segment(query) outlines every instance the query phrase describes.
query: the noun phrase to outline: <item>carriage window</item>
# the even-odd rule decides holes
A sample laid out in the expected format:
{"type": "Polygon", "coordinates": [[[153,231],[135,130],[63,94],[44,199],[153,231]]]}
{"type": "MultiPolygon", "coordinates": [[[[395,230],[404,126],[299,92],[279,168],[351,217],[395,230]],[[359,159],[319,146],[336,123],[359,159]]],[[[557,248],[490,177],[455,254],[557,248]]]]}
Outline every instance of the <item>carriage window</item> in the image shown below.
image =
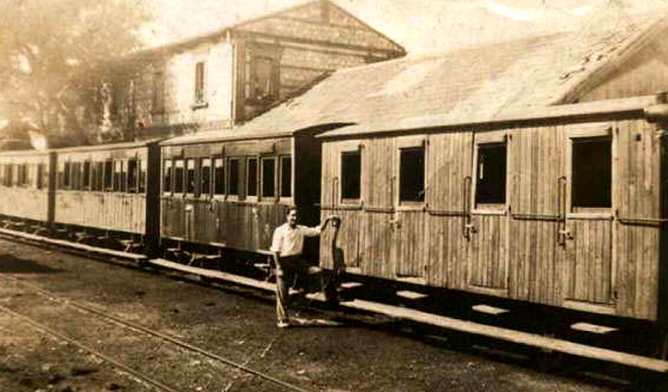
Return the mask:
{"type": "Polygon", "coordinates": [[[424,194],[425,152],[423,147],[409,148],[401,149],[400,154],[400,177],[399,182],[400,188],[399,190],[400,202],[420,202],[424,201],[424,194]]]}
{"type": "Polygon", "coordinates": [[[97,162],[91,162],[91,166],[90,181],[90,190],[95,191],[99,190],[98,180],[99,176],[99,163],[97,162]]]}
{"type": "Polygon", "coordinates": [[[475,204],[505,204],[506,200],[506,171],[507,147],[505,143],[500,144],[494,144],[480,145],[478,152],[477,172],[475,204]]]}
{"type": "Polygon", "coordinates": [[[137,159],[128,159],[127,168],[128,184],[127,188],[129,193],[137,193],[137,159]]]}
{"type": "Polygon", "coordinates": [[[186,159],[186,170],[187,168],[186,175],[186,193],[191,194],[195,194],[195,163],[194,159],[186,159]]]}
{"type": "Polygon", "coordinates": [[[257,191],[258,169],[258,165],[257,158],[248,158],[247,163],[247,191],[246,196],[257,196],[257,191]]]}
{"type": "Polygon", "coordinates": [[[275,197],[276,162],[276,158],[267,158],[262,160],[262,197],[275,197]]]}
{"type": "Polygon", "coordinates": [[[238,183],[239,185],[239,159],[230,159],[229,164],[229,195],[239,195],[238,183]]]}
{"type": "Polygon", "coordinates": [[[281,192],[280,197],[291,197],[291,193],[292,187],[291,188],[292,180],[292,161],[291,157],[281,157],[281,192]]]}
{"type": "Polygon", "coordinates": [[[611,208],[611,176],[612,170],[611,147],[611,141],[608,137],[604,139],[586,139],[573,141],[572,160],[572,206],[575,208],[579,207],[600,208],[611,208]]]}
{"type": "Polygon", "coordinates": [[[174,161],[174,170],[175,174],[174,181],[174,193],[184,193],[184,162],[181,158],[174,161]]]}
{"type": "Polygon", "coordinates": [[[113,189],[113,163],[110,159],[109,161],[105,161],[104,166],[104,190],[107,191],[112,191],[113,189]]]}
{"type": "Polygon", "coordinates": [[[95,191],[100,191],[104,190],[104,163],[102,162],[95,162],[94,164],[93,179],[93,186],[95,191]]]}
{"type": "Polygon", "coordinates": [[[346,152],[342,154],[341,159],[341,199],[360,199],[361,191],[361,153],[357,151],[355,152],[346,152]]]}
{"type": "Polygon", "coordinates": [[[86,189],[90,190],[91,188],[91,163],[90,161],[86,161],[83,165],[83,187],[86,189]]]}
{"type": "Polygon", "coordinates": [[[200,195],[204,195],[206,196],[210,195],[211,191],[211,158],[201,158],[200,161],[200,195]]]}
{"type": "Polygon", "coordinates": [[[113,190],[116,192],[123,191],[124,185],[124,179],[122,175],[123,173],[123,162],[121,161],[114,161],[114,172],[113,176],[114,180],[113,190]]]}
{"type": "Polygon", "coordinates": [[[65,162],[63,172],[63,188],[65,189],[69,189],[71,185],[71,166],[69,162],[65,162]]]}
{"type": "Polygon", "coordinates": [[[216,158],[214,161],[214,194],[219,195],[225,194],[225,184],[224,167],[223,158],[216,158]]]}
{"type": "Polygon", "coordinates": [[[145,193],[146,181],[146,169],[145,162],[142,160],[138,160],[138,193],[143,194],[145,193]]]}
{"type": "Polygon", "coordinates": [[[18,178],[17,178],[19,186],[23,186],[27,185],[28,181],[28,168],[27,164],[22,164],[18,165],[18,178]]]}
{"type": "Polygon", "coordinates": [[[44,165],[45,164],[41,163],[37,165],[36,184],[36,188],[41,190],[44,186],[43,178],[44,176],[44,165]]]}
{"type": "Polygon", "coordinates": [[[164,159],[163,178],[163,192],[167,193],[171,193],[172,189],[172,161],[168,159],[166,159],[165,161],[164,159]]]}

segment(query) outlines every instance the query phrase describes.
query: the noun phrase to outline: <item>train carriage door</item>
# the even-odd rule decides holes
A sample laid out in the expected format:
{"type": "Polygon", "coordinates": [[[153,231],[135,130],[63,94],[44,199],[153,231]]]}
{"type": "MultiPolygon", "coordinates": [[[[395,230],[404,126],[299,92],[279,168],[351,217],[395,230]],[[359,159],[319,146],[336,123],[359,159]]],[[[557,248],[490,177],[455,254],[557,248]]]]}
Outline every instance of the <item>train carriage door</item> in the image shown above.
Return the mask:
{"type": "Polygon", "coordinates": [[[394,233],[391,254],[396,278],[409,280],[418,279],[417,283],[426,277],[427,257],[426,249],[425,214],[425,183],[427,144],[427,139],[423,136],[405,137],[397,139],[397,150],[398,155],[396,173],[395,211],[391,226],[394,233]]]}
{"type": "Polygon", "coordinates": [[[506,295],[508,286],[508,198],[507,194],[508,170],[508,143],[506,130],[474,133],[472,178],[470,182],[471,192],[470,206],[467,210],[469,223],[465,225],[468,238],[468,281],[469,289],[478,290],[484,293],[496,295],[506,295]]]}
{"type": "Polygon", "coordinates": [[[592,306],[608,306],[613,304],[614,269],[612,248],[613,228],[613,203],[612,180],[614,176],[613,159],[615,144],[610,124],[584,124],[566,128],[566,164],[564,182],[565,201],[562,211],[565,219],[563,228],[560,232],[560,241],[566,252],[565,287],[566,307],[588,309],[592,306]]]}

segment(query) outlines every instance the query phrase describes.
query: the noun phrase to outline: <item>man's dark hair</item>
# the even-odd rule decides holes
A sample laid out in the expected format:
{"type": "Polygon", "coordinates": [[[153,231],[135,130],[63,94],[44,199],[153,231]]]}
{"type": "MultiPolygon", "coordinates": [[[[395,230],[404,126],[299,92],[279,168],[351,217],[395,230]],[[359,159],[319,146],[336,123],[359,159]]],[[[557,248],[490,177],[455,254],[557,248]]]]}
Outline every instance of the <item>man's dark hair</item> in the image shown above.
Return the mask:
{"type": "Polygon", "coordinates": [[[286,212],[286,216],[290,214],[290,212],[294,211],[298,213],[298,208],[296,206],[292,206],[288,208],[286,212]]]}

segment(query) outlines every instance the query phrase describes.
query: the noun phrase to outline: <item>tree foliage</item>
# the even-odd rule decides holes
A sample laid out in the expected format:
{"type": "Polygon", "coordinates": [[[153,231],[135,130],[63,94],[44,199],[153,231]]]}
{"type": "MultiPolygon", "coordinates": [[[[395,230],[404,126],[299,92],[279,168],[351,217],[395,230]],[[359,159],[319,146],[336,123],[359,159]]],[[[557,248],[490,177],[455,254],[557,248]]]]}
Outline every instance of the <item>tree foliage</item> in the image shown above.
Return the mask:
{"type": "Polygon", "coordinates": [[[139,32],[141,27],[149,18],[141,0],[0,0],[0,64],[0,117],[22,124],[26,130],[31,129],[47,135],[52,146],[67,144],[84,144],[96,141],[99,132],[104,122],[105,84],[117,60],[140,46],[139,32]]]}

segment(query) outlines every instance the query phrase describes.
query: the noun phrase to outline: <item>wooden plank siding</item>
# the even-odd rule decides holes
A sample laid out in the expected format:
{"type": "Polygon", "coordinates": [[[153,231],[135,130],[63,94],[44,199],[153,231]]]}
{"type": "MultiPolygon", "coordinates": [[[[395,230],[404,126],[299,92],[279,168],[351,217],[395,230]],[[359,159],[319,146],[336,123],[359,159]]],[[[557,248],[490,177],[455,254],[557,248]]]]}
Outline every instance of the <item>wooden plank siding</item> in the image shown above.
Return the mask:
{"type": "MultiPolygon", "coordinates": [[[[411,212],[399,215],[394,200],[398,138],[390,136],[376,137],[325,139],[323,144],[322,203],[343,218],[337,245],[343,252],[346,265],[354,273],[395,281],[405,274],[420,276],[420,268],[426,268],[425,285],[506,297],[511,299],[646,320],[656,320],[663,300],[659,296],[661,258],[659,244],[662,231],[661,199],[661,132],[643,119],[608,116],[602,120],[579,120],[574,122],[540,121],[507,129],[507,211],[474,211],[467,217],[466,198],[474,198],[464,183],[473,173],[474,131],[466,129],[428,133],[425,214],[411,212]],[[604,126],[610,129],[612,161],[611,207],[601,214],[589,214],[575,211],[570,203],[572,169],[569,165],[572,134],[586,135],[589,129],[604,126]],[[340,155],[352,144],[362,144],[362,197],[358,204],[351,206],[342,205],[336,186],[340,172],[340,155]],[[468,240],[463,233],[468,219],[477,230],[468,240]],[[397,257],[406,253],[423,255],[424,259],[415,258],[397,257]],[[401,229],[397,230],[391,222],[401,216],[401,229]]],[[[332,267],[329,232],[321,246],[322,267],[332,267]]]]}
{"type": "MultiPolygon", "coordinates": [[[[275,197],[267,198],[246,196],[246,164],[244,159],[248,157],[258,158],[258,165],[262,163],[261,158],[276,158],[275,192],[280,192],[279,157],[286,156],[293,157],[292,138],[274,138],[260,141],[250,140],[192,143],[187,145],[161,146],[163,162],[167,159],[211,158],[239,159],[239,194],[235,196],[224,194],[187,194],[170,192],[166,193],[161,190],[161,236],[175,240],[253,252],[259,249],[270,249],[274,229],[285,222],[285,216],[293,201],[293,197],[275,197]]],[[[229,180],[226,159],[225,163],[226,185],[229,180]]],[[[261,182],[258,176],[258,196],[261,191],[261,182]]],[[[161,182],[165,180],[161,169],[161,182]]],[[[200,174],[195,176],[198,183],[200,174]]],[[[214,186],[213,179],[210,186],[214,186]]]]}
{"type": "Polygon", "coordinates": [[[55,219],[56,223],[81,226],[107,230],[141,234],[145,233],[146,199],[144,195],[82,191],[57,191],[56,196],[56,210],[55,219]]]}

